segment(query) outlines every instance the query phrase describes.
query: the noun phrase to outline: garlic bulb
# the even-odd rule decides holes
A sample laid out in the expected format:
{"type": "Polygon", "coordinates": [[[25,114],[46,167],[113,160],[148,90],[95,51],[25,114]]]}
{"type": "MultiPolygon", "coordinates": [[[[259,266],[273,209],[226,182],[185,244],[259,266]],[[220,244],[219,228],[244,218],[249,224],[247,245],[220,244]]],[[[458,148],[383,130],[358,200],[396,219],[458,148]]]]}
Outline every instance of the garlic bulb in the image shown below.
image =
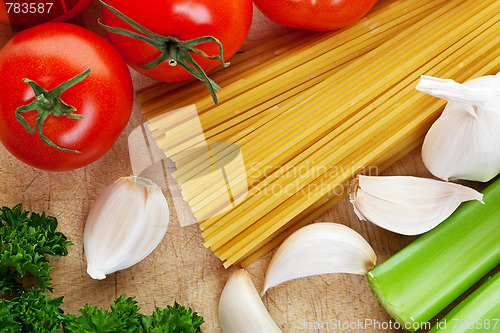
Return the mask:
{"type": "Polygon", "coordinates": [[[243,268],[232,273],[225,286],[220,298],[218,312],[220,325],[224,333],[273,333],[281,331],[270,316],[261,299],[248,274],[243,268]]]}
{"type": "Polygon", "coordinates": [[[167,202],[160,188],[148,179],[136,177],[122,177],[102,191],[91,208],[84,231],[84,248],[88,266],[87,271],[90,276],[95,279],[104,279],[106,275],[131,266],[139,262],[152,252],[161,241],[167,229],[169,218],[169,211],[167,202]]]}
{"type": "Polygon", "coordinates": [[[308,276],[330,273],[341,273],[364,274],[375,266],[376,256],[372,248],[363,237],[355,231],[344,225],[333,223],[315,223],[302,228],[293,233],[281,244],[268,266],[262,296],[269,288],[290,280],[308,276]]]}
{"type": "Polygon", "coordinates": [[[368,220],[387,230],[406,235],[416,235],[429,231],[443,221],[456,210],[463,201],[476,200],[482,201],[482,194],[470,188],[457,184],[424,178],[401,176],[380,176],[376,177],[359,175],[351,184],[350,191],[350,200],[358,217],[362,220],[368,220]]]}
{"type": "Polygon", "coordinates": [[[500,173],[500,120],[500,74],[495,76],[485,76],[474,79],[462,84],[449,80],[440,79],[428,76],[422,76],[416,89],[448,101],[443,113],[432,126],[425,137],[422,150],[422,157],[425,165],[432,174],[444,180],[457,179],[463,179],[487,182],[500,173]]]}

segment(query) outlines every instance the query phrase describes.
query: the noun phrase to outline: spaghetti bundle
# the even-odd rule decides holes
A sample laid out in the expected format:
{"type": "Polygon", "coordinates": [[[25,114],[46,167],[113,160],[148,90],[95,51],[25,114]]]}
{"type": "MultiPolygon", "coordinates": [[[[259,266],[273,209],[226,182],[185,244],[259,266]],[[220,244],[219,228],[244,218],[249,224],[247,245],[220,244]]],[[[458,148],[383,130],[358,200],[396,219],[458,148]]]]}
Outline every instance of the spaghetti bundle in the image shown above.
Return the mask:
{"type": "MultiPolygon", "coordinates": [[[[445,103],[415,91],[416,83],[423,74],[463,81],[499,70],[500,49],[496,33],[500,27],[500,2],[493,0],[418,0],[382,1],[366,19],[351,27],[335,32],[318,34],[297,32],[308,45],[293,41],[273,41],[270,45],[286,47],[288,51],[277,56],[269,44],[259,51],[267,61],[257,66],[251,66],[255,59],[248,57],[235,64],[234,76],[229,75],[230,67],[215,74],[224,75],[227,79],[219,82],[222,87],[219,106],[208,105],[209,95],[196,92],[196,83],[177,90],[192,97],[186,103],[195,105],[207,141],[228,141],[240,147],[247,168],[245,178],[234,174],[230,179],[241,184],[235,187],[242,193],[230,193],[239,203],[230,210],[219,215],[223,183],[207,180],[203,187],[189,181],[210,171],[214,164],[226,165],[230,156],[223,150],[210,152],[213,164],[203,163],[207,159],[198,152],[175,155],[174,161],[178,169],[174,174],[195,216],[213,216],[200,222],[205,243],[228,266],[241,262],[248,264],[271,249],[297,228],[311,221],[337,202],[345,192],[344,186],[354,174],[365,171],[369,166],[384,168],[421,143],[426,131],[439,114],[445,103]]],[[[199,145],[201,139],[190,135],[183,126],[168,123],[160,117],[150,123],[157,144],[168,153],[182,147],[187,153],[199,145]]],[[[156,90],[141,96],[146,119],[181,106],[175,91],[156,90]]]]}

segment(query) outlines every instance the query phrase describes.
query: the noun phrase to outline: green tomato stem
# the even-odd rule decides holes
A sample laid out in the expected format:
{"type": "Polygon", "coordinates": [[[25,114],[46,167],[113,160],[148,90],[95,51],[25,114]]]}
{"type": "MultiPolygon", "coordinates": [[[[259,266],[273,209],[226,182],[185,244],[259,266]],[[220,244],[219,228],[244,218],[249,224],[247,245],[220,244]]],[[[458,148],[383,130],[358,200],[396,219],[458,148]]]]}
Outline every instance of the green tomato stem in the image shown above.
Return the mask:
{"type": "Polygon", "coordinates": [[[206,36],[185,41],[179,39],[171,36],[163,36],[155,33],[144,27],[113,7],[100,0],[101,4],[133,28],[141,33],[138,33],[125,29],[113,27],[103,24],[99,19],[99,24],[107,31],[113,33],[140,40],[153,46],[160,51],[160,55],[154,60],[146,64],[138,64],[139,67],[147,70],[151,70],[166,61],[172,66],[180,65],[182,67],[197,79],[204,82],[210,93],[215,104],[218,104],[218,99],[215,92],[221,89],[215,82],[208,77],[203,69],[196,62],[192,57],[190,53],[196,53],[210,60],[218,60],[225,68],[230,64],[223,61],[223,47],[220,41],[216,38],[212,36],[206,36]],[[213,56],[209,56],[203,51],[194,46],[208,42],[215,42],[219,49],[219,55],[213,56]]]}
{"type": "Polygon", "coordinates": [[[26,78],[22,80],[29,84],[33,90],[36,97],[34,101],[27,105],[19,107],[15,110],[15,117],[23,126],[29,134],[34,134],[36,130],[38,135],[43,141],[47,145],[63,151],[79,153],[79,151],[66,148],[60,147],[54,143],[43,134],[43,125],[48,116],[52,115],[58,117],[65,116],[72,119],[82,119],[82,115],[73,113],[77,109],[61,100],[60,95],[65,91],[82,81],[89,75],[90,69],[87,70],[68,80],[60,84],[52,90],[48,91],[43,88],[34,81],[26,78]],[[32,128],[28,123],[22,114],[33,110],[37,110],[37,115],[32,128]]]}

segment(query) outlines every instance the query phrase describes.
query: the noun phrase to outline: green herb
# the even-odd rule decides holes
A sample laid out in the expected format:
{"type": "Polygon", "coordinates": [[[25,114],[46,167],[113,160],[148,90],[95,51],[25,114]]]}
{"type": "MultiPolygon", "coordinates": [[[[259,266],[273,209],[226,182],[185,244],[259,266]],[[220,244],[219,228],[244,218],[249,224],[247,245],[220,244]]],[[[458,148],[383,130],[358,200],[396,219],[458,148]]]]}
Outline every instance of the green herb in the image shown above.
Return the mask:
{"type": "Polygon", "coordinates": [[[69,333],[76,332],[82,333],[87,332],[142,332],[139,330],[140,320],[140,315],[136,312],[140,309],[133,297],[127,298],[122,294],[111,306],[111,313],[100,308],[86,304],[83,309],[78,310],[82,316],[67,315],[64,321],[64,331],[69,333]]]}
{"type": "Polygon", "coordinates": [[[490,278],[444,317],[438,324],[431,329],[428,333],[441,332],[449,332],[458,333],[474,331],[497,332],[500,328],[500,272],[490,278]]]}
{"type": "Polygon", "coordinates": [[[204,322],[203,318],[191,309],[187,309],[175,302],[173,307],[169,305],[166,309],[158,308],[149,316],[138,313],[139,307],[133,297],[126,298],[123,294],[111,306],[111,312],[88,304],[82,309],[78,311],[82,314],[78,317],[74,315],[67,315],[64,321],[64,332],[69,333],[88,333],[92,332],[101,333],[113,332],[134,333],[141,333],[145,332],[152,333],[196,333],[201,332],[200,327],[204,322]]]}
{"type": "Polygon", "coordinates": [[[64,315],[60,307],[62,303],[63,297],[51,299],[47,296],[47,292],[39,289],[32,289],[23,292],[17,297],[11,300],[0,300],[0,332],[8,333],[13,332],[48,333],[59,332],[63,323],[64,333],[106,333],[110,332],[131,333],[197,333],[201,332],[200,326],[204,323],[204,319],[191,309],[187,309],[176,302],[172,305],[164,309],[158,307],[152,315],[147,316],[138,312],[140,308],[132,296],[128,298],[122,294],[111,306],[111,312],[88,304],[79,310],[81,316],[70,314],[64,315]]]}
{"type": "Polygon", "coordinates": [[[204,319],[191,309],[187,309],[175,302],[173,307],[168,305],[166,309],[159,308],[149,317],[142,317],[142,324],[145,332],[156,333],[164,332],[181,333],[197,333],[201,332],[200,326],[204,323],[204,319]]]}
{"type": "Polygon", "coordinates": [[[485,205],[476,201],[466,203],[441,224],[421,237],[385,262],[368,272],[368,280],[381,306],[406,329],[413,331],[419,328],[419,323],[427,322],[500,263],[500,179],[483,191],[485,205]]]}
{"type": "Polygon", "coordinates": [[[41,333],[45,333],[60,332],[61,324],[63,317],[63,312],[60,308],[63,297],[51,299],[47,296],[47,291],[39,289],[31,289],[22,292],[15,298],[11,300],[0,300],[0,332],[18,332],[41,333]]]}
{"type": "Polygon", "coordinates": [[[50,270],[53,269],[45,255],[60,256],[64,256],[68,255],[67,246],[72,245],[62,233],[55,231],[57,224],[57,220],[53,217],[43,214],[32,213],[21,209],[21,205],[17,205],[11,209],[6,207],[1,208],[0,221],[1,221],[0,230],[0,292],[3,294],[10,294],[17,293],[23,289],[21,284],[15,281],[17,273],[22,277],[28,272],[32,274],[36,279],[41,289],[45,289],[52,290],[48,281],[51,280],[50,275],[50,270]]]}
{"type": "Polygon", "coordinates": [[[0,267],[0,295],[10,294],[8,295],[17,294],[24,290],[24,286],[16,280],[17,275],[17,271],[13,271],[8,267],[0,267]]]}
{"type": "Polygon", "coordinates": [[[122,294],[111,306],[111,312],[88,304],[79,310],[81,316],[70,314],[64,315],[60,307],[63,302],[63,297],[50,299],[47,294],[47,290],[53,291],[50,285],[50,271],[53,269],[45,255],[64,256],[68,255],[67,246],[72,245],[62,233],[56,232],[57,220],[53,217],[29,212],[21,209],[21,204],[11,209],[4,206],[1,210],[0,219],[1,223],[0,228],[0,295],[8,295],[14,298],[7,300],[0,299],[0,333],[47,333],[60,332],[62,326],[64,333],[99,333],[109,332],[132,333],[199,333],[204,320],[195,312],[176,303],[164,309],[158,307],[152,315],[147,316],[139,313],[140,308],[132,296],[128,298],[122,294]],[[40,288],[26,290],[22,283],[18,281],[18,277],[24,277],[28,271],[36,278],[40,288]]]}

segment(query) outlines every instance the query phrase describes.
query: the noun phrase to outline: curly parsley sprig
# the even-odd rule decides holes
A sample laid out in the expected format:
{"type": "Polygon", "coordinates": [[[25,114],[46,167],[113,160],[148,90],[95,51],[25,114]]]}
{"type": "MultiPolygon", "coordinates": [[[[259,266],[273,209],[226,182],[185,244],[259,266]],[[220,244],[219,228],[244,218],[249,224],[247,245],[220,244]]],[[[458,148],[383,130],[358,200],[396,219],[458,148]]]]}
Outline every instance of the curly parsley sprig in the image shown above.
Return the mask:
{"type": "Polygon", "coordinates": [[[59,256],[66,256],[68,252],[67,247],[73,244],[63,234],[55,231],[57,227],[57,220],[53,217],[22,210],[20,204],[12,208],[0,208],[0,295],[8,295],[11,299],[0,299],[0,333],[28,332],[33,333],[46,333],[61,332],[61,327],[65,333],[109,333],[113,332],[130,333],[200,333],[204,319],[190,308],[186,308],[176,303],[163,309],[158,307],[150,316],[139,313],[140,308],[133,297],[128,298],[122,293],[110,308],[110,312],[88,304],[79,310],[80,315],[64,314],[60,307],[63,302],[63,297],[52,299],[47,295],[47,290],[52,291],[50,284],[50,272],[54,267],[50,265],[46,255],[59,256]],[[19,276],[24,277],[26,273],[32,274],[39,284],[39,288],[26,289],[18,280],[19,276]]]}
{"type": "Polygon", "coordinates": [[[67,247],[73,244],[63,234],[55,231],[58,223],[56,218],[43,214],[32,213],[22,209],[20,204],[12,208],[5,207],[1,208],[0,221],[0,293],[7,294],[17,293],[23,289],[21,284],[15,281],[17,273],[23,278],[28,271],[34,276],[42,290],[53,290],[50,286],[50,270],[54,268],[50,265],[46,255],[59,256],[66,256],[68,253],[67,247]]]}
{"type": "Polygon", "coordinates": [[[123,294],[111,306],[111,311],[107,311],[97,307],[87,304],[83,309],[79,310],[81,316],[71,315],[66,315],[63,325],[65,333],[99,332],[148,333],[197,333],[201,332],[200,326],[204,323],[204,319],[191,309],[186,308],[175,302],[173,306],[167,306],[167,308],[157,308],[155,312],[148,316],[137,312],[140,308],[132,296],[128,298],[123,294]]]}

